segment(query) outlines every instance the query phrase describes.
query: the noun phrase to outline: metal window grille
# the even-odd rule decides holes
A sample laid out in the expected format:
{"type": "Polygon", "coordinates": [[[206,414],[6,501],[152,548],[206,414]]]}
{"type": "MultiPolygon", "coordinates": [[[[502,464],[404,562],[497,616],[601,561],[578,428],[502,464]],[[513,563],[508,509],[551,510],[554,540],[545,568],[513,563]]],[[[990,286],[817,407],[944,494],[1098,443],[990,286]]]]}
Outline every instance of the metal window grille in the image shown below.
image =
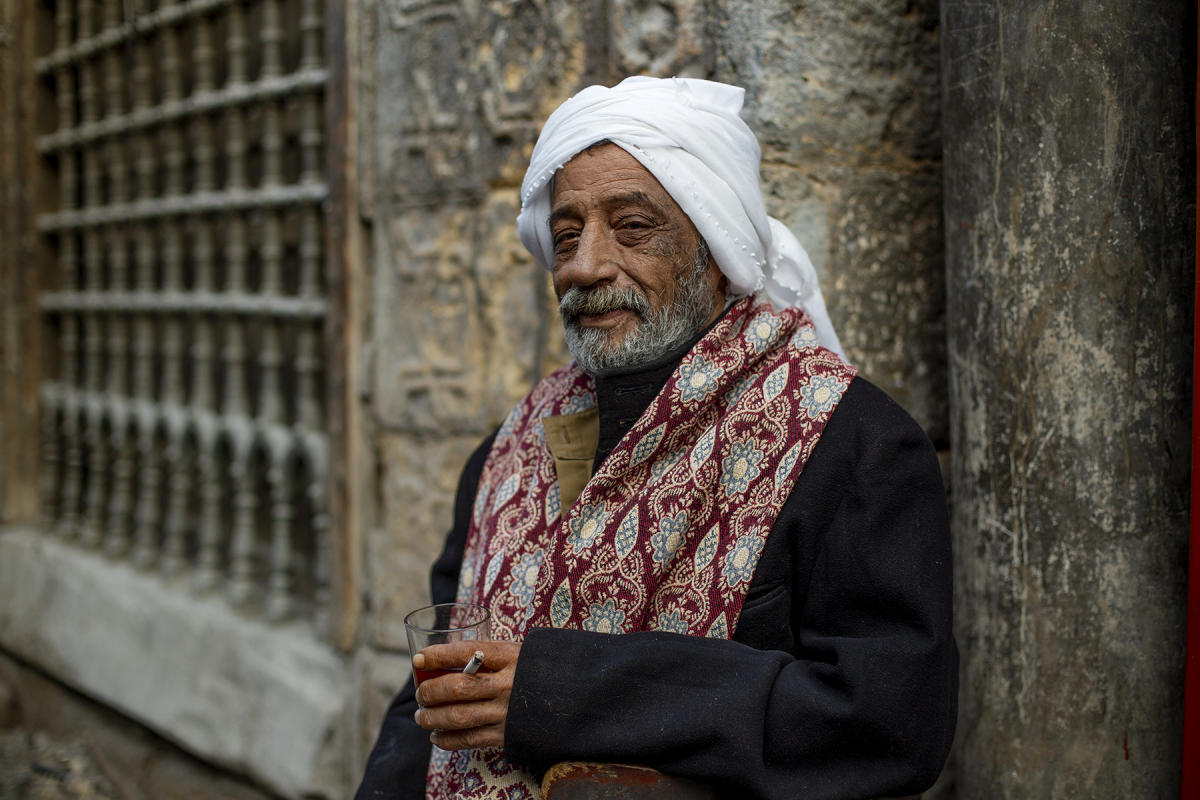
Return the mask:
{"type": "Polygon", "coordinates": [[[323,111],[328,75],[323,62],[321,0],[58,0],[44,6],[50,44],[35,68],[55,100],[53,128],[36,141],[56,182],[54,210],[38,217],[57,262],[57,284],[40,298],[55,363],[42,389],[42,504],[51,529],[65,539],[188,583],[198,591],[223,592],[236,607],[275,620],[304,615],[323,627],[330,581],[327,511],[328,439],[323,423],[323,327],[327,306],[323,281],[323,200],[327,197],[323,111]]]}

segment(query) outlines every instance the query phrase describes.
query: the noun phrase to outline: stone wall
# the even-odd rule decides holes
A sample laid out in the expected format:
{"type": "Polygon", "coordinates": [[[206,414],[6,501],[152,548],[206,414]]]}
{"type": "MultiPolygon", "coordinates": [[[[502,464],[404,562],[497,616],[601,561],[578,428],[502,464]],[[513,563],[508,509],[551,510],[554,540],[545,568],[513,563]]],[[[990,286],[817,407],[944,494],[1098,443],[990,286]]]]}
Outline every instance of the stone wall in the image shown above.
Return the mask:
{"type": "Polygon", "coordinates": [[[0,650],[0,796],[9,800],[28,798],[91,800],[275,800],[277,796],[198,759],[103,705],[61,686],[36,669],[0,650]]]}
{"type": "Polygon", "coordinates": [[[367,385],[363,394],[378,481],[365,546],[365,637],[369,648],[365,738],[371,740],[389,695],[406,677],[402,614],[427,601],[427,571],[448,528],[457,473],[471,451],[539,377],[566,360],[548,278],[532,262],[516,238],[517,191],[540,124],[557,104],[587,84],[616,82],[633,73],[706,77],[747,87],[746,117],[762,141],[764,189],[770,212],[794,227],[821,274],[830,311],[849,356],[912,411],[940,445],[946,443],[937,74],[937,20],[934,0],[852,0],[848,2],[592,0],[588,2],[389,2],[364,6],[364,82],[363,207],[372,231],[367,385]]]}
{"type": "Polygon", "coordinates": [[[964,658],[960,721],[959,798],[1178,797],[1186,592],[1193,268],[1195,4],[1187,2],[943,2],[946,211],[955,534],[958,566],[958,639],[964,658]]]}
{"type": "Polygon", "coordinates": [[[938,69],[938,5],[932,0],[853,0],[846,2],[722,0],[713,19],[716,79],[744,85],[748,91],[747,118],[763,146],[763,171],[768,209],[796,232],[817,267],[830,311],[848,357],[915,416],[939,447],[946,446],[944,290],[941,220],[941,153],[938,69]]]}
{"type": "MultiPolygon", "coordinates": [[[[302,620],[282,626],[232,614],[220,597],[191,594],[181,584],[96,555],[38,532],[9,527],[0,534],[0,656],[7,652],[52,675],[56,680],[148,728],[208,762],[253,781],[281,797],[335,798],[344,796],[352,777],[352,715],[358,689],[345,661],[324,642],[315,640],[302,620]]],[[[36,713],[48,701],[32,699],[20,689],[23,724],[35,730],[46,719],[36,713]]]]}

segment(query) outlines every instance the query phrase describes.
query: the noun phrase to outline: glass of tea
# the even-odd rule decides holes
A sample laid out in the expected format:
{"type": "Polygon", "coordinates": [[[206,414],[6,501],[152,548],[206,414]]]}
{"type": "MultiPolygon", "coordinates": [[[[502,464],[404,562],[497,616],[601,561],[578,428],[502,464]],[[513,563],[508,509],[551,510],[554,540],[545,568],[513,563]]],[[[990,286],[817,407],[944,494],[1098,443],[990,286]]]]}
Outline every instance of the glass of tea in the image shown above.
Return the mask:
{"type": "MultiPolygon", "coordinates": [[[[404,621],[411,655],[416,654],[427,646],[464,640],[485,640],[490,638],[489,613],[485,607],[468,603],[443,603],[420,608],[408,614],[404,621]]],[[[420,685],[424,680],[449,673],[462,671],[462,666],[455,669],[418,669],[413,667],[416,685],[420,685]]]]}

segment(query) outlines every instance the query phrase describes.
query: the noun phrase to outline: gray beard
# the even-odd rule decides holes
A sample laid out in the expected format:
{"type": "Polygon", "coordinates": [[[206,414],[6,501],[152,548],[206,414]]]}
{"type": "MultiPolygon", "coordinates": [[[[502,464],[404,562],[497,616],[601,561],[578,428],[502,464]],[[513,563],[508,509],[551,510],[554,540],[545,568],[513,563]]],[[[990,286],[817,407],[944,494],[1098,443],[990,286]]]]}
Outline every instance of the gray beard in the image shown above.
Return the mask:
{"type": "Polygon", "coordinates": [[[581,368],[592,375],[605,369],[634,367],[648,363],[677,349],[694,337],[705,327],[713,311],[714,295],[706,279],[710,261],[707,248],[702,242],[691,265],[677,272],[676,294],[671,303],[652,311],[648,297],[637,287],[618,288],[604,285],[593,289],[570,288],[560,301],[566,344],[581,368]],[[580,326],[578,315],[596,315],[617,309],[630,309],[641,318],[619,343],[611,343],[611,332],[605,329],[580,326]]]}

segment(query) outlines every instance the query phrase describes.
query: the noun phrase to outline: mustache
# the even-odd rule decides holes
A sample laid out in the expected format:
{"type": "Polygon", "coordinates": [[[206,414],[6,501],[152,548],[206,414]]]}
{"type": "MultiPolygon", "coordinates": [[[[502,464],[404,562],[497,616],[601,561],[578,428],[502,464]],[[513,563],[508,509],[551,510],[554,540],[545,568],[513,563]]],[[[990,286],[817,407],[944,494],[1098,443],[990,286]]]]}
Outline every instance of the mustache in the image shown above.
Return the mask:
{"type": "Polygon", "coordinates": [[[569,289],[560,299],[559,310],[564,320],[572,321],[583,315],[598,315],[619,309],[630,310],[644,317],[650,312],[650,304],[646,295],[633,287],[618,288],[611,286],[603,286],[587,289],[575,286],[569,289]]]}

